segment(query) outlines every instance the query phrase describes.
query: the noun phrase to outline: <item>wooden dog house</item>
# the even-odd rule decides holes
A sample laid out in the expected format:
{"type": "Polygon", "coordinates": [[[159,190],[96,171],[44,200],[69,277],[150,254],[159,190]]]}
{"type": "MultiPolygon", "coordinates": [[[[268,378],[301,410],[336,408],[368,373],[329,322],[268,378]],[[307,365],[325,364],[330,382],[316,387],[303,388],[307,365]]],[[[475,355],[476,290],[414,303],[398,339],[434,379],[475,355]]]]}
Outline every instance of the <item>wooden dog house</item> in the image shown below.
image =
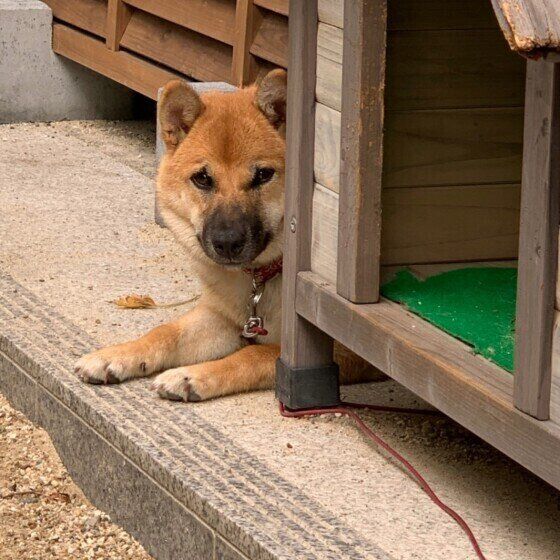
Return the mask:
{"type": "Polygon", "coordinates": [[[557,280],[559,200],[560,7],[552,0],[290,0],[238,0],[46,0],[54,13],[53,50],[156,100],[158,88],[176,77],[244,85],[276,66],[289,67],[289,91],[282,357],[279,363],[278,396],[288,406],[333,404],[339,400],[336,368],[332,364],[333,341],[338,340],[427,401],[560,489],[560,295],[557,280]],[[518,263],[518,286],[514,375],[473,353],[468,346],[380,295],[383,276],[397,268],[409,265],[420,271],[449,269],[469,263],[518,263]]]}
{"type": "Polygon", "coordinates": [[[332,364],[333,340],[339,341],[409,389],[547,481],[560,489],[560,331],[558,324],[557,258],[559,229],[560,133],[560,7],[550,0],[392,0],[293,0],[290,5],[289,105],[287,130],[286,243],[284,262],[283,336],[277,393],[286,406],[299,407],[334,404],[338,399],[336,372],[332,364]],[[420,270],[453,268],[480,261],[511,262],[518,268],[514,375],[473,353],[471,348],[396,303],[380,297],[381,278],[394,267],[412,266],[420,270]]]}

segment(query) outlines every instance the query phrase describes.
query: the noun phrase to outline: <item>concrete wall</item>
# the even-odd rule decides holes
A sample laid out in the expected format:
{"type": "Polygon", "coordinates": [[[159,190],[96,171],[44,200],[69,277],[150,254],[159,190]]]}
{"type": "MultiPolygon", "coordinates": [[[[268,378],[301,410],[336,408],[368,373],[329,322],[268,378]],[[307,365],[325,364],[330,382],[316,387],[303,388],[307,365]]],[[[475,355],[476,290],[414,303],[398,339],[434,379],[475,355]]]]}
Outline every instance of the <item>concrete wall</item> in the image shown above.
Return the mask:
{"type": "Polygon", "coordinates": [[[133,103],[136,95],[130,90],[52,52],[52,13],[49,7],[37,0],[0,0],[0,123],[46,121],[73,119],[123,119],[132,117],[133,103]]]}

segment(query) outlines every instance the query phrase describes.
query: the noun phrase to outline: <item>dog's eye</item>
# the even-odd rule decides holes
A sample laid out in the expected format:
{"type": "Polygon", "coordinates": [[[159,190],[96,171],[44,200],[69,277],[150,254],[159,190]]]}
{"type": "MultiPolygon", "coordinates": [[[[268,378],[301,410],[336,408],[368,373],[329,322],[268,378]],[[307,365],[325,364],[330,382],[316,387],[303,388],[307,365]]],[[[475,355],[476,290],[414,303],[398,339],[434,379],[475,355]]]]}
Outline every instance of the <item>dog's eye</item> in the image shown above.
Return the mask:
{"type": "Polygon", "coordinates": [[[275,174],[275,170],[272,168],[268,168],[257,168],[251,182],[251,187],[256,187],[266,183],[270,181],[275,174]]]}
{"type": "Polygon", "coordinates": [[[198,188],[202,190],[210,190],[214,185],[214,183],[211,175],[209,175],[205,168],[196,173],[191,176],[191,180],[195,185],[198,188]]]}

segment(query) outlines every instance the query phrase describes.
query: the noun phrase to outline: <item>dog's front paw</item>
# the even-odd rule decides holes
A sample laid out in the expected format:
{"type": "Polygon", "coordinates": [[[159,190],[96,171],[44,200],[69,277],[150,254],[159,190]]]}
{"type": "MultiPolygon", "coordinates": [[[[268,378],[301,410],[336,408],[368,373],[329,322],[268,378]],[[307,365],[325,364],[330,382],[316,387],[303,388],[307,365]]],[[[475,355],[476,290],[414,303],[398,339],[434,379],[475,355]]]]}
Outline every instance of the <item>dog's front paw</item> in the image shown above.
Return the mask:
{"type": "Polygon", "coordinates": [[[127,379],[148,375],[153,369],[150,372],[150,366],[147,360],[132,347],[133,344],[124,344],[108,347],[83,356],[76,364],[75,371],[82,380],[88,383],[97,384],[110,384],[119,383],[127,379]]]}
{"type": "Polygon", "coordinates": [[[211,398],[216,396],[212,386],[211,379],[205,372],[204,367],[200,365],[193,365],[195,366],[181,367],[168,370],[156,377],[152,385],[152,389],[156,391],[160,397],[171,400],[190,402],[197,402],[211,398]]]}

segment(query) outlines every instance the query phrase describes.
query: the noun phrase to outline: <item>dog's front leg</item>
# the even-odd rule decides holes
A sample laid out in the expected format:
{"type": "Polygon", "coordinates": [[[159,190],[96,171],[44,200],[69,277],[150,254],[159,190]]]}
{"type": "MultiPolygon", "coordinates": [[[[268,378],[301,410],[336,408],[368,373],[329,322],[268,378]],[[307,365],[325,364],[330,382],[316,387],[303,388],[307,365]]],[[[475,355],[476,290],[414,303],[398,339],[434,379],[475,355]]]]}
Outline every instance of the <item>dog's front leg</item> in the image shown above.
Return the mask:
{"type": "Polygon", "coordinates": [[[274,383],[275,362],[281,350],[278,344],[256,344],[247,346],[221,359],[168,370],[156,377],[153,383],[153,387],[161,397],[172,400],[193,401],[200,401],[224,395],[254,390],[271,388],[274,383]]]}
{"type": "Polygon", "coordinates": [[[157,327],[138,339],[128,342],[104,348],[86,355],[77,362],[75,371],[86,382],[97,384],[118,383],[127,379],[146,376],[174,367],[217,359],[236,351],[243,345],[239,335],[239,328],[204,303],[200,304],[178,320],[157,327]]]}

